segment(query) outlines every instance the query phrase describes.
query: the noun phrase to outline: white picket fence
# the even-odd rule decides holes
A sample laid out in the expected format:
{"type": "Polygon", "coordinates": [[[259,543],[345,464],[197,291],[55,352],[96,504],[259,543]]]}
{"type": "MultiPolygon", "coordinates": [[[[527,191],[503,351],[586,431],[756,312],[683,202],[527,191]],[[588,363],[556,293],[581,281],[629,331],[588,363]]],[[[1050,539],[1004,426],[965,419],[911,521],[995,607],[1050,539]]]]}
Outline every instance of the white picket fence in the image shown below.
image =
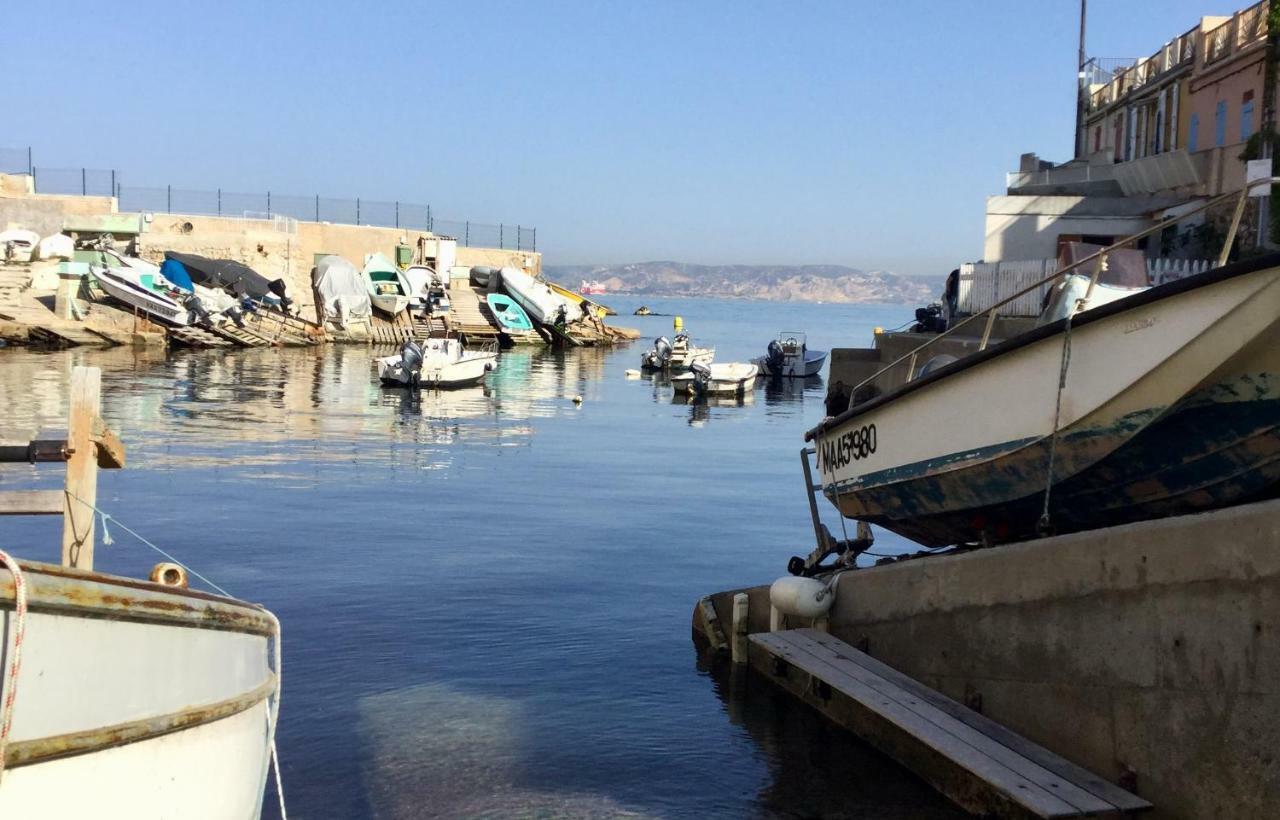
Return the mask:
{"type": "MultiPolygon", "coordinates": [[[[961,315],[979,313],[1020,290],[1052,275],[1057,269],[1057,259],[1043,259],[986,263],[965,263],[960,266],[958,297],[958,308],[961,315]]],[[[1214,264],[1209,260],[1179,260],[1159,258],[1147,260],[1147,272],[1152,285],[1158,285],[1209,270],[1214,264]]],[[[1005,316],[1034,317],[1039,315],[1047,284],[1027,293],[1002,308],[999,313],[1005,316]]]]}

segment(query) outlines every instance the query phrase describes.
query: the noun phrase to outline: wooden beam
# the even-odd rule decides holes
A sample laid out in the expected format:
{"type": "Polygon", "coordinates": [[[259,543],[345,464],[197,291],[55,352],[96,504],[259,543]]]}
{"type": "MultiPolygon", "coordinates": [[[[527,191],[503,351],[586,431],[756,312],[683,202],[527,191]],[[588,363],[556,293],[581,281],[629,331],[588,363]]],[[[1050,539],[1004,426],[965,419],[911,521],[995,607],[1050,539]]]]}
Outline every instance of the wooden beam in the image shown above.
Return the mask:
{"type": "Polygon", "coordinates": [[[63,566],[91,570],[93,566],[95,514],[98,462],[96,454],[97,446],[93,440],[94,428],[100,405],[101,371],[97,368],[77,366],[72,371],[67,443],[70,454],[67,465],[62,558],[63,566]]]}
{"type": "Polygon", "coordinates": [[[11,491],[0,493],[0,516],[7,515],[61,515],[64,511],[64,493],[60,490],[28,490],[26,491],[11,491]]]}
{"type": "Polygon", "coordinates": [[[111,469],[124,468],[126,459],[124,445],[113,431],[105,425],[101,418],[94,416],[94,430],[92,439],[97,446],[97,463],[100,468],[111,469]]]}

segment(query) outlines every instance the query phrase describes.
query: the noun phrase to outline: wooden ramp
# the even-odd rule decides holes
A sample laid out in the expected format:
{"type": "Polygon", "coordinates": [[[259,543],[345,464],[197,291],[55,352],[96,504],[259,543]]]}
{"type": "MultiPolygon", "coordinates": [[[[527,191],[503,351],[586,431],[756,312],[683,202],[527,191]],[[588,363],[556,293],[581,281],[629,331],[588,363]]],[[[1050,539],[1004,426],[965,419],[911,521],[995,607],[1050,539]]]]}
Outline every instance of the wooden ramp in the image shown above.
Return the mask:
{"type": "Polygon", "coordinates": [[[1019,818],[1118,817],[1151,809],[1151,804],[1058,756],[833,637],[814,628],[752,634],[749,640],[767,654],[774,681],[914,772],[965,809],[980,814],[1019,818]]]}

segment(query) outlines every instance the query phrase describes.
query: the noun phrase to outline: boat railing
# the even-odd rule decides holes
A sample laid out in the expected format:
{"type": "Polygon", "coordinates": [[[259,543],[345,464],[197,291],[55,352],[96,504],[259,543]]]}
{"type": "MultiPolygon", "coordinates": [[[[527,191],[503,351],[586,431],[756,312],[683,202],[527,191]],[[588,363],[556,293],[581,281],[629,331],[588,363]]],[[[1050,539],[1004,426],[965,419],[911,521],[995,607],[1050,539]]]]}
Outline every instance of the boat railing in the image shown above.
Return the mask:
{"type": "Polygon", "coordinates": [[[1214,267],[1224,266],[1236,236],[1250,191],[1260,186],[1280,184],[1280,176],[1250,181],[1238,191],[1231,191],[1209,199],[1193,209],[1164,219],[1152,226],[1122,239],[1022,288],[980,312],[967,317],[882,367],[873,374],[855,385],[850,392],[849,409],[853,408],[861,400],[860,389],[872,384],[903,363],[907,364],[906,383],[916,379],[916,365],[923,353],[942,339],[954,336],[962,329],[985,318],[985,323],[978,347],[979,351],[985,350],[988,346],[995,321],[1001,308],[1034,291],[1069,275],[1086,265],[1092,263],[1089,285],[1080,303],[1087,303],[1092,296],[1100,276],[1107,268],[1108,255],[1115,251],[1125,249],[1142,239],[1157,233],[1190,217],[1235,198],[1236,202],[1229,228],[1214,267]]]}

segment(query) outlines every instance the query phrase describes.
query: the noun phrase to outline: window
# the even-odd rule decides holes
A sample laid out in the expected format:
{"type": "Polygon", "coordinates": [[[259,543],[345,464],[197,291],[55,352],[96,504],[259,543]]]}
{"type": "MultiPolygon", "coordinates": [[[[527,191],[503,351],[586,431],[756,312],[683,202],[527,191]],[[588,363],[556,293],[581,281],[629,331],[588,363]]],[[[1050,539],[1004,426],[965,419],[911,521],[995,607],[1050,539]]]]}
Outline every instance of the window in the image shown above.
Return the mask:
{"type": "Polygon", "coordinates": [[[1198,149],[1198,138],[1199,118],[1198,114],[1193,113],[1189,119],[1188,152],[1196,152],[1198,149]]]}
{"type": "Polygon", "coordinates": [[[1223,146],[1225,141],[1227,110],[1227,101],[1218,101],[1215,112],[1215,146],[1223,146]]]}
{"type": "Polygon", "coordinates": [[[1241,106],[1240,135],[1241,141],[1247,141],[1253,132],[1253,122],[1254,104],[1251,98],[1241,106]]]}
{"type": "Polygon", "coordinates": [[[1097,152],[1101,150],[1102,130],[1102,126],[1096,126],[1094,134],[1094,152],[1097,152]]]}

